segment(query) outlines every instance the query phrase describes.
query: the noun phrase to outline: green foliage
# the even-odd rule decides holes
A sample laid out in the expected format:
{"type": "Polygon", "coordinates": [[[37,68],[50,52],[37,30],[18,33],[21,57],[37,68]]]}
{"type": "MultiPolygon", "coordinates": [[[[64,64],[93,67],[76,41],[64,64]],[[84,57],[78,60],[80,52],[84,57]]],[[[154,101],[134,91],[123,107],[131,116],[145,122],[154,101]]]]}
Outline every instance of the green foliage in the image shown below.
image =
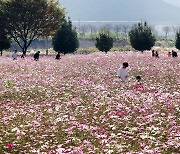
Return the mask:
{"type": "Polygon", "coordinates": [[[59,3],[54,0],[48,1],[50,0],[11,0],[7,1],[1,2],[1,6],[0,17],[1,21],[5,28],[5,30],[10,37],[17,43],[22,50],[25,55],[27,50],[27,49],[33,41],[40,37],[49,36],[56,32],[59,27],[62,23],[64,19],[64,9],[59,8],[59,3]]]}
{"type": "Polygon", "coordinates": [[[6,86],[10,88],[11,86],[12,88],[14,84],[12,79],[7,79],[6,82],[6,86]]]}
{"type": "Polygon", "coordinates": [[[105,52],[107,53],[113,46],[113,38],[112,38],[106,34],[99,33],[101,34],[98,35],[100,36],[96,38],[96,44],[95,42],[96,49],[97,47],[100,51],[105,52]]]}
{"type": "Polygon", "coordinates": [[[123,47],[115,47],[111,48],[111,51],[134,51],[134,49],[129,45],[127,45],[123,47]]]}
{"type": "Polygon", "coordinates": [[[0,35],[0,45],[1,57],[2,55],[2,51],[5,49],[9,49],[11,44],[10,39],[6,38],[8,37],[4,35],[0,35]]]}
{"type": "MultiPolygon", "coordinates": [[[[2,57],[2,52],[5,48],[6,49],[10,48],[11,43],[9,37],[8,39],[7,34],[5,30],[5,26],[2,21],[3,21],[3,19],[1,15],[0,18],[0,22],[1,20],[0,25],[0,47],[1,55],[2,57]]],[[[1,10],[3,2],[4,1],[0,1],[0,16],[2,13],[2,8],[1,10]]]]}
{"type": "Polygon", "coordinates": [[[180,50],[180,32],[179,30],[176,34],[175,47],[180,50]]]}
{"type": "Polygon", "coordinates": [[[98,49],[94,47],[90,47],[88,48],[80,48],[74,53],[79,54],[90,54],[96,52],[98,52],[98,49]]]}
{"type": "Polygon", "coordinates": [[[130,42],[133,48],[135,49],[143,52],[145,50],[150,50],[155,44],[155,40],[156,42],[155,36],[153,35],[151,27],[148,26],[146,22],[143,24],[144,23],[139,23],[133,27],[132,28],[130,32],[129,33],[130,42]]]}
{"type": "Polygon", "coordinates": [[[79,47],[79,41],[78,39],[76,30],[72,27],[72,23],[71,23],[70,19],[67,20],[57,32],[53,38],[52,41],[53,49],[56,51],[64,54],[69,53],[74,53],[79,47]]]}

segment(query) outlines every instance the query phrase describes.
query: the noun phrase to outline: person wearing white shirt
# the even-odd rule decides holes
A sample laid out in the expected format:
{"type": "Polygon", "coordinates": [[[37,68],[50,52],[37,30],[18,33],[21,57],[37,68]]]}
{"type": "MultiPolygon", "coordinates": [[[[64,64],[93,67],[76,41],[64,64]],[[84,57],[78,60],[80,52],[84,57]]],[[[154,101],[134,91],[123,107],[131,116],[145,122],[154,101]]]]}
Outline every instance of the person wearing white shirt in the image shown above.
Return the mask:
{"type": "Polygon", "coordinates": [[[128,63],[126,62],[124,62],[122,67],[118,69],[118,70],[117,74],[120,79],[124,82],[127,78],[128,74],[128,63]]]}
{"type": "Polygon", "coordinates": [[[17,51],[16,49],[12,55],[13,60],[17,60],[18,54],[17,56],[17,51]]]}

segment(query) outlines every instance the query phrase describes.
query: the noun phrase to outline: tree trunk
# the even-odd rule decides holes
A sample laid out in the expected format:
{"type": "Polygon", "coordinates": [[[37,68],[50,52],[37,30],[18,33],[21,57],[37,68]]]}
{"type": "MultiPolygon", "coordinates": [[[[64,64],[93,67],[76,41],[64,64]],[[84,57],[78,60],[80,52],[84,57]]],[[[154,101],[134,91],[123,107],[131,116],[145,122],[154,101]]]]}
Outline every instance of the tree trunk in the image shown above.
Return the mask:
{"type": "Polygon", "coordinates": [[[46,49],[46,55],[48,55],[48,49],[46,49]]]}
{"type": "Polygon", "coordinates": [[[23,53],[21,53],[25,56],[26,56],[27,48],[25,45],[24,48],[22,50],[23,53]]]}
{"type": "Polygon", "coordinates": [[[46,47],[47,47],[46,51],[46,55],[48,55],[48,47],[49,49],[48,42],[48,38],[46,38],[46,47]]]}
{"type": "Polygon", "coordinates": [[[25,57],[27,50],[27,41],[24,41],[24,45],[22,49],[23,54],[25,57]]]}
{"type": "Polygon", "coordinates": [[[25,56],[26,55],[26,51],[27,50],[23,49],[23,53],[21,53],[25,56]]]}

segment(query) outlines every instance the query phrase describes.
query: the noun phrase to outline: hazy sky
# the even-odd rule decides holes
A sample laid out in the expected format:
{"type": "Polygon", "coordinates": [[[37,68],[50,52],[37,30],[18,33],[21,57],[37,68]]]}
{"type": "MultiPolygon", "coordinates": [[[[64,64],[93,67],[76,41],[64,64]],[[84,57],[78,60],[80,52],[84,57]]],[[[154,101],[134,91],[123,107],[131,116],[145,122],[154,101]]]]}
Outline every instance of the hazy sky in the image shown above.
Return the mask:
{"type": "Polygon", "coordinates": [[[166,2],[173,5],[180,7],[180,0],[163,0],[166,2]]]}
{"type": "MultiPolygon", "coordinates": [[[[162,0],[164,1],[175,6],[180,7],[180,0],[162,0]]],[[[62,0],[60,0],[60,1],[61,1],[62,0]]]]}

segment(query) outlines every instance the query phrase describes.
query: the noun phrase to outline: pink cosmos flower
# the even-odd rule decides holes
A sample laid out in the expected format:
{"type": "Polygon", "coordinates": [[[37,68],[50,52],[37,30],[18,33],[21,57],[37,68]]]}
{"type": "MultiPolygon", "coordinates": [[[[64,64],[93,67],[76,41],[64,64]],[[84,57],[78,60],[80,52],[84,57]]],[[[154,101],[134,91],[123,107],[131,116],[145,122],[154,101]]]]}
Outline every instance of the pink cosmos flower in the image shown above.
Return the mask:
{"type": "Polygon", "coordinates": [[[138,91],[143,91],[144,90],[144,86],[140,85],[135,85],[133,88],[133,90],[138,91]]]}
{"type": "Polygon", "coordinates": [[[9,149],[13,148],[14,145],[12,143],[8,143],[7,146],[9,149]]]}

